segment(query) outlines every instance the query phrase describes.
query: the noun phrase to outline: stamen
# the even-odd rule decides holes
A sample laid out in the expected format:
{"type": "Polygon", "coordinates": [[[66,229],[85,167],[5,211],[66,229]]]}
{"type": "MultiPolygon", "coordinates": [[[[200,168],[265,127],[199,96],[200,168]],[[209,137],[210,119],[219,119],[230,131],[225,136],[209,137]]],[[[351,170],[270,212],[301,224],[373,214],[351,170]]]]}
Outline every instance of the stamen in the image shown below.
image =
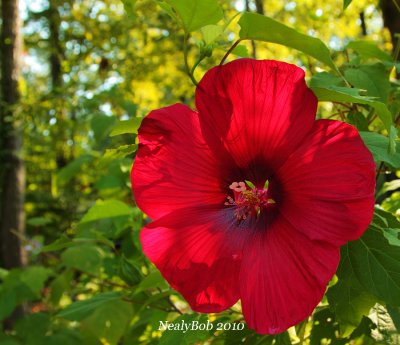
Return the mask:
{"type": "Polygon", "coordinates": [[[270,197],[268,188],[269,186],[269,182],[267,179],[263,188],[259,189],[251,182],[246,180],[244,183],[243,181],[237,182],[233,182],[229,187],[233,192],[233,197],[227,195],[227,200],[223,205],[229,206],[233,206],[236,208],[234,212],[235,216],[238,221],[246,220],[250,216],[259,217],[263,209],[265,209],[270,204],[276,204],[275,200],[270,197]]]}

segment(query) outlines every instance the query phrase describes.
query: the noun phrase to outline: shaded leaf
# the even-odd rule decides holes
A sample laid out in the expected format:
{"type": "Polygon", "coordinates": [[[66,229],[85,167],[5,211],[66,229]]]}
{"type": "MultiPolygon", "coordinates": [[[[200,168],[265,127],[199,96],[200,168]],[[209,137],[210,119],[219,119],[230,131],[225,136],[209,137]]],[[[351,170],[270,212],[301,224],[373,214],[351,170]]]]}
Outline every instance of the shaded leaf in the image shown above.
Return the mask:
{"type": "Polygon", "coordinates": [[[341,262],[337,274],[340,279],[350,279],[353,275],[361,285],[362,289],[391,305],[396,306],[400,306],[400,247],[391,245],[385,236],[382,228],[378,224],[382,221],[380,217],[374,216],[375,220],[359,240],[350,242],[341,248],[341,262]]]}
{"type": "Polygon", "coordinates": [[[395,154],[389,153],[389,138],[374,132],[360,132],[360,135],[363,140],[365,144],[369,149],[373,155],[374,159],[377,164],[382,161],[394,168],[400,168],[400,154],[397,149],[395,154]]]}
{"type": "Polygon", "coordinates": [[[89,316],[98,308],[107,303],[111,301],[113,302],[120,299],[120,293],[116,292],[107,292],[98,294],[89,299],[81,301],[75,302],[71,304],[57,314],[57,316],[72,321],[80,321],[89,316]]]}
{"type": "Polygon", "coordinates": [[[363,65],[346,69],[344,74],[346,79],[356,88],[363,89],[367,91],[367,96],[374,97],[381,102],[386,103],[388,98],[390,89],[389,74],[387,71],[385,66],[381,63],[367,65],[363,65]]]}
{"type": "Polygon", "coordinates": [[[376,304],[376,298],[368,293],[359,288],[359,284],[354,284],[352,279],[340,279],[337,283],[328,290],[327,295],[330,305],[335,312],[336,318],[339,323],[340,330],[343,337],[349,336],[353,330],[357,328],[364,316],[368,316],[370,309],[376,304]]]}
{"type": "Polygon", "coordinates": [[[103,342],[112,345],[116,345],[124,333],[133,315],[133,310],[130,304],[120,299],[113,300],[109,300],[97,306],[89,316],[83,320],[81,326],[84,330],[89,332],[103,342]]]}
{"type": "Polygon", "coordinates": [[[77,246],[71,247],[62,252],[61,259],[67,267],[76,269],[81,271],[86,272],[97,274],[100,270],[102,263],[103,257],[103,253],[99,247],[92,245],[81,245],[77,246]]]}

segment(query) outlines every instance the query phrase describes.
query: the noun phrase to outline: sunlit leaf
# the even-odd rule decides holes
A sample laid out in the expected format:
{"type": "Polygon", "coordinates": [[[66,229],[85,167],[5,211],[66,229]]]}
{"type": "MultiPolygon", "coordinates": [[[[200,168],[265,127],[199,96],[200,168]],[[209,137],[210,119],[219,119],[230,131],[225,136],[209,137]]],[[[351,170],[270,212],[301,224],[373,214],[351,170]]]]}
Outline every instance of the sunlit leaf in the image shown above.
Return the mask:
{"type": "Polygon", "coordinates": [[[207,25],[215,24],[222,19],[223,15],[222,10],[218,3],[213,0],[193,0],[189,1],[185,0],[165,0],[177,13],[181,21],[182,26],[187,33],[197,30],[207,25]]]}
{"type": "Polygon", "coordinates": [[[271,18],[255,13],[246,12],[240,17],[239,24],[241,28],[239,35],[241,39],[245,39],[256,40],[280,44],[300,51],[324,63],[336,71],[336,67],[330,55],[330,51],[324,43],[320,39],[303,34],[271,18]]]}
{"type": "Polygon", "coordinates": [[[112,129],[109,135],[111,136],[115,136],[123,134],[130,134],[137,133],[138,127],[139,129],[140,124],[143,119],[141,118],[131,118],[133,119],[119,121],[112,129]]]}

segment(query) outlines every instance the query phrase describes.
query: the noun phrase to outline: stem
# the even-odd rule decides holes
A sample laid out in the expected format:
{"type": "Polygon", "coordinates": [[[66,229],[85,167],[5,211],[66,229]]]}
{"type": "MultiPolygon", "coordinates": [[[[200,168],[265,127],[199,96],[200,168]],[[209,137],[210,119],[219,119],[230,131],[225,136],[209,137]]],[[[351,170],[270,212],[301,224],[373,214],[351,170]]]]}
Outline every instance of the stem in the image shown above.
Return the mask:
{"type": "Polygon", "coordinates": [[[194,72],[197,67],[199,64],[203,59],[202,57],[199,57],[195,64],[193,66],[191,70],[190,71],[190,76],[191,74],[194,78],[194,72]]]}
{"type": "Polygon", "coordinates": [[[393,3],[397,10],[400,12],[400,7],[396,0],[392,0],[393,3]]]}
{"type": "Polygon", "coordinates": [[[225,61],[229,55],[241,41],[241,39],[238,40],[231,46],[222,59],[219,65],[220,66],[222,66],[225,61]]]}
{"type": "Polygon", "coordinates": [[[167,300],[167,301],[173,309],[173,310],[177,312],[181,315],[183,315],[183,312],[174,304],[170,298],[170,296],[168,296],[166,300],[167,300]]]}
{"type": "MultiPolygon", "coordinates": [[[[178,308],[176,306],[171,299],[170,296],[166,296],[166,300],[168,303],[173,309],[173,310],[177,312],[181,315],[183,315],[183,312],[178,308]]],[[[159,288],[156,289],[161,293],[163,291],[159,288]]]]}
{"type": "Polygon", "coordinates": [[[378,168],[376,175],[376,183],[377,183],[381,172],[384,168],[384,163],[382,160],[378,168]]]}
{"type": "Polygon", "coordinates": [[[400,56],[400,36],[395,37],[397,38],[397,43],[395,47],[394,46],[394,51],[393,58],[395,63],[399,58],[400,56]]]}
{"type": "Polygon", "coordinates": [[[190,78],[192,82],[195,86],[198,86],[198,83],[194,77],[188,63],[188,44],[189,34],[186,34],[185,32],[184,39],[183,52],[184,56],[184,60],[186,72],[190,78]]]}

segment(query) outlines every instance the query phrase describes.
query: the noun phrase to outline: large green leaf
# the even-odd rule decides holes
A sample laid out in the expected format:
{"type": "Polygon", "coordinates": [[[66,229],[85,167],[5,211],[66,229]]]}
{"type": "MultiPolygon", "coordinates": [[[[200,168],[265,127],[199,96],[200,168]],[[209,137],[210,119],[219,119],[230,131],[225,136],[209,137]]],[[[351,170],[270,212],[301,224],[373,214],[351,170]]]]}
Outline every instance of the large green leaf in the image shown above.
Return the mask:
{"type": "Polygon", "coordinates": [[[104,201],[98,200],[95,205],[91,207],[81,220],[80,223],[91,222],[106,218],[125,217],[132,215],[132,210],[129,206],[122,202],[117,200],[110,199],[104,201]]]}
{"type": "Polygon", "coordinates": [[[347,337],[360,323],[363,317],[368,315],[370,310],[376,302],[376,298],[360,288],[358,283],[354,284],[352,279],[348,280],[344,279],[340,279],[337,283],[328,290],[327,295],[330,305],[334,311],[343,337],[347,337]]]}
{"type": "Polygon", "coordinates": [[[222,26],[216,25],[209,25],[202,27],[201,30],[200,30],[203,36],[204,41],[206,45],[212,44],[219,36],[223,34],[224,29],[222,26]]]}
{"type": "Polygon", "coordinates": [[[369,41],[351,41],[347,46],[348,49],[352,49],[359,53],[361,57],[366,59],[370,58],[374,58],[378,59],[382,61],[393,61],[392,57],[387,53],[378,48],[377,44],[379,44],[377,42],[369,41]]]}
{"type": "Polygon", "coordinates": [[[353,241],[342,247],[341,254],[341,262],[337,273],[340,279],[350,279],[355,276],[363,289],[373,295],[377,298],[393,306],[400,306],[400,247],[390,244],[384,233],[386,230],[382,226],[385,213],[380,212],[376,214],[372,223],[367,230],[359,240],[353,241]]]}
{"type": "Polygon", "coordinates": [[[132,305],[120,299],[115,300],[109,300],[97,306],[91,315],[83,320],[81,326],[83,330],[90,333],[101,341],[111,345],[116,345],[125,332],[133,314],[132,305]]]}
{"type": "Polygon", "coordinates": [[[360,132],[360,135],[363,140],[365,144],[369,149],[373,155],[375,161],[378,165],[382,161],[394,168],[400,168],[400,153],[397,151],[399,150],[396,146],[396,152],[393,154],[390,153],[388,149],[389,147],[389,138],[374,132],[360,132]]]}
{"type": "Polygon", "coordinates": [[[86,272],[95,274],[99,273],[102,263],[104,254],[100,248],[96,246],[92,245],[88,245],[84,244],[68,248],[62,253],[61,258],[63,262],[67,267],[72,268],[86,272]]]}
{"type": "Polygon", "coordinates": [[[108,292],[106,293],[100,293],[89,299],[75,302],[71,304],[57,314],[58,316],[71,321],[80,321],[89,316],[97,309],[103,305],[109,302],[114,302],[120,299],[120,293],[116,292],[108,292]]]}
{"type": "Polygon", "coordinates": [[[109,135],[111,136],[115,136],[123,134],[130,134],[137,133],[137,131],[140,125],[143,118],[131,118],[133,119],[126,120],[122,120],[118,122],[117,123],[112,129],[109,135]]]}
{"type": "Polygon", "coordinates": [[[15,328],[18,338],[22,339],[24,344],[29,345],[39,345],[46,344],[45,337],[46,334],[50,325],[50,318],[49,314],[41,313],[36,313],[32,314],[27,314],[16,323],[15,328]]]}
{"type": "Polygon", "coordinates": [[[88,238],[96,238],[94,232],[96,232],[100,235],[106,236],[106,238],[117,238],[120,234],[127,226],[132,217],[133,209],[121,201],[111,199],[103,201],[99,199],[95,205],[91,207],[78,224],[78,233],[79,237],[88,238]]]}
{"type": "Polygon", "coordinates": [[[217,1],[213,0],[165,0],[174,10],[177,14],[186,33],[188,33],[199,29],[207,25],[215,24],[223,18],[223,14],[222,10],[217,1]]]}
{"type": "Polygon", "coordinates": [[[372,97],[376,97],[376,101],[377,100],[381,102],[386,103],[388,98],[390,89],[389,74],[387,71],[385,66],[381,63],[374,64],[366,65],[361,65],[357,67],[351,67],[345,70],[345,77],[355,88],[362,89],[366,90],[367,94],[365,95],[372,97]]]}
{"type": "Polygon", "coordinates": [[[300,33],[298,31],[268,17],[255,13],[246,12],[240,17],[239,24],[241,28],[239,35],[242,40],[248,39],[251,40],[256,40],[280,44],[300,51],[324,63],[335,71],[337,69],[331,58],[329,49],[327,47],[320,39],[300,33]]]}
{"type": "Polygon", "coordinates": [[[91,124],[92,130],[93,130],[96,141],[99,141],[106,137],[111,130],[113,124],[115,123],[116,119],[115,117],[109,116],[102,114],[97,114],[92,117],[91,124]]]}
{"type": "Polygon", "coordinates": [[[320,102],[328,101],[329,102],[334,102],[355,103],[368,105],[374,108],[377,114],[382,121],[389,133],[393,124],[392,114],[384,103],[378,101],[374,98],[360,95],[360,89],[339,86],[334,84],[328,85],[329,81],[326,74],[323,76],[316,74],[310,82],[310,87],[320,102]]]}
{"type": "Polygon", "coordinates": [[[18,303],[17,301],[17,297],[15,292],[14,289],[10,289],[2,288],[0,286],[0,321],[3,320],[9,316],[10,316],[13,311],[16,307],[18,303]]]}
{"type": "Polygon", "coordinates": [[[40,266],[30,266],[22,271],[20,275],[20,279],[21,283],[25,284],[30,289],[32,293],[38,297],[40,297],[41,290],[42,290],[46,281],[52,273],[51,269],[40,266]]]}

